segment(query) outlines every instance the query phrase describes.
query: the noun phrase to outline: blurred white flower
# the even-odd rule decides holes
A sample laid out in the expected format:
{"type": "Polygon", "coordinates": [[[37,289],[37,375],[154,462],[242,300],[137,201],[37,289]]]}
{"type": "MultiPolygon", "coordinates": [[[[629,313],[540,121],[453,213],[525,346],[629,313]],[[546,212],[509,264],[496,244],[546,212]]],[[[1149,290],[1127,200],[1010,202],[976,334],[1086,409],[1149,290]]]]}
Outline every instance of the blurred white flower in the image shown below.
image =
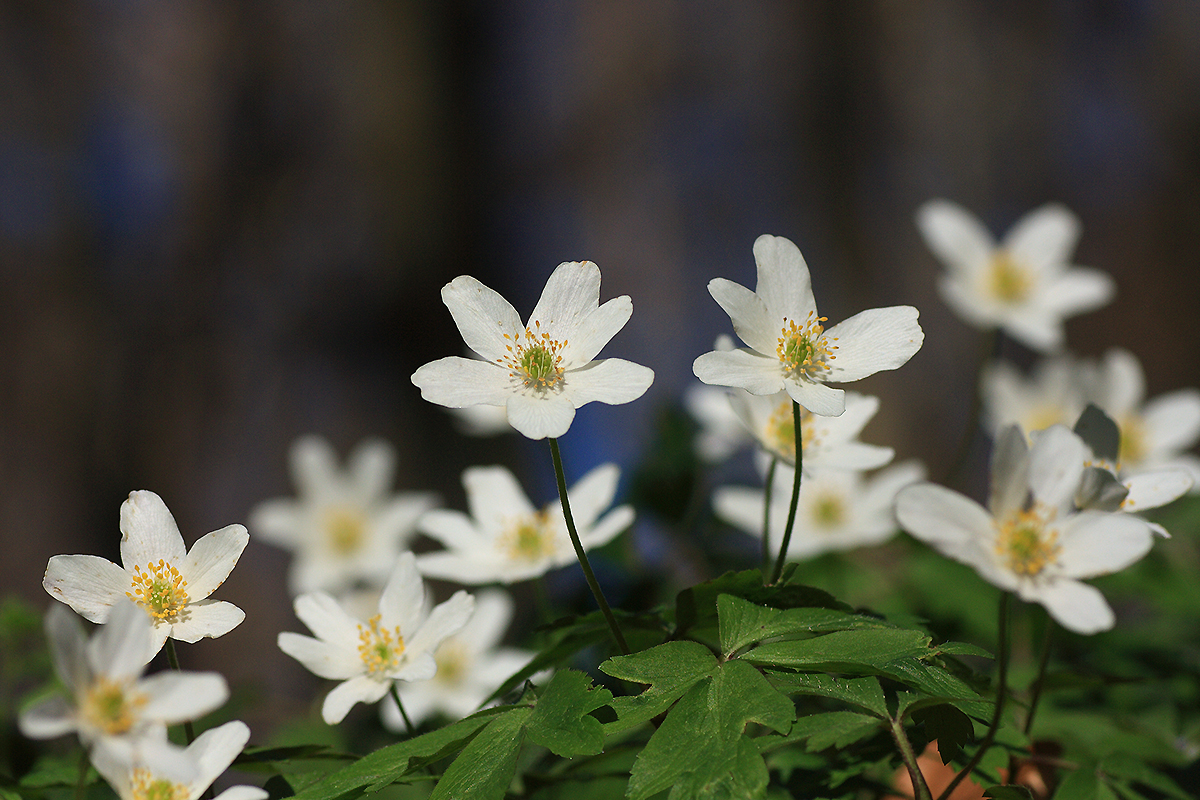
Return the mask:
{"type": "Polygon", "coordinates": [[[501,406],[479,405],[474,405],[448,409],[455,421],[457,429],[465,435],[480,437],[488,437],[514,431],[513,427],[509,424],[505,407],[501,406]]]}
{"type": "Polygon", "coordinates": [[[108,622],[88,640],[76,616],[59,604],[53,605],[46,616],[46,631],[56,672],[69,692],[69,698],[55,695],[21,712],[18,722],[22,734],[35,739],[55,738],[75,730],[94,758],[103,758],[112,763],[129,765],[140,759],[150,758],[185,777],[190,769],[181,749],[166,742],[162,727],[193,720],[220,706],[229,696],[225,680],[219,674],[169,671],[142,678],[144,666],[153,654],[154,638],[149,617],[131,601],[123,600],[111,607],[108,622]]]}
{"type": "Polygon", "coordinates": [[[981,329],[1002,328],[1006,333],[1034,350],[1045,352],[1060,349],[1064,340],[1063,321],[1066,317],[1098,308],[1110,302],[1116,290],[1110,277],[1100,271],[1071,265],[1069,260],[1081,230],[1077,217],[1062,205],[1049,204],[1032,211],[1016,223],[999,245],[979,220],[958,205],[945,200],[932,200],[919,207],[916,222],[928,246],[948,269],[937,284],[944,301],[967,323],[981,329]]]}
{"type": "MultiPolygon", "coordinates": [[[[241,753],[250,735],[249,727],[239,721],[231,721],[201,734],[183,752],[189,764],[191,777],[182,777],[174,772],[171,764],[156,764],[151,756],[130,764],[112,758],[110,754],[102,753],[92,759],[98,773],[110,784],[121,800],[198,800],[215,780],[226,771],[235,758],[241,753]]],[[[228,788],[217,796],[214,800],[261,800],[268,797],[268,792],[256,787],[241,785],[228,788]]],[[[160,735],[165,739],[165,728],[160,735]]]]}
{"type": "Polygon", "coordinates": [[[415,534],[414,523],[420,515],[437,504],[436,494],[421,492],[392,493],[396,456],[391,445],[378,439],[361,442],[350,455],[345,471],[339,468],[336,455],[329,443],[320,437],[306,436],[296,441],[291,449],[290,466],[299,497],[266,500],[252,510],[249,520],[257,538],[295,552],[289,575],[289,588],[292,595],[318,590],[337,592],[361,581],[378,585],[388,578],[396,559],[415,534]]]}
{"type": "Polygon", "coordinates": [[[1095,365],[1066,354],[1040,360],[1028,376],[1007,362],[994,362],[985,369],[981,382],[981,395],[984,427],[994,439],[1006,428],[1016,425],[1028,434],[1059,424],[1072,427],[1085,407],[1095,382],[1095,365]]]}
{"type": "Polygon", "coordinates": [[[325,698],[321,714],[328,725],[340,722],[356,702],[373,703],[385,696],[395,681],[424,681],[435,677],[438,667],[433,655],[443,640],[461,630],[472,614],[474,603],[472,596],[461,590],[426,614],[425,588],[411,552],[399,557],[381,595],[377,614],[364,622],[352,616],[330,595],[321,591],[300,595],[294,602],[295,613],[317,638],[284,631],[278,635],[278,647],[321,678],[342,681],[325,698]]]}
{"type": "MultiPolygon", "coordinates": [[[[418,555],[418,565],[424,575],[471,585],[499,582],[505,584],[527,580],[577,560],[558,499],[540,510],[534,507],[511,472],[501,466],[469,468],[462,473],[470,515],[451,510],[432,510],[418,521],[419,530],[441,542],[447,550],[418,555]]],[[[567,492],[581,545],[586,550],[601,546],[632,524],[634,513],[630,506],[621,506],[601,515],[613,503],[619,479],[619,468],[608,463],[593,469],[567,492]]]]}
{"type": "Polygon", "coordinates": [[[564,262],[552,273],[527,324],[523,326],[515,309],[500,295],[471,276],[459,276],[442,288],[442,297],[467,345],[484,360],[450,356],[422,366],[411,377],[424,399],[450,408],[481,405],[505,406],[508,423],[531,439],[558,438],[568,431],[576,409],[592,401],[623,405],[642,396],[654,380],[651,369],[620,359],[594,360],[597,354],[631,317],[632,303],[626,295],[599,305],[600,271],[592,262],[564,262]]]}
{"type": "MultiPolygon", "coordinates": [[[[906,461],[869,476],[853,470],[822,471],[803,481],[798,499],[796,520],[786,556],[789,561],[810,559],[822,553],[878,544],[892,537],[899,530],[893,514],[893,506],[898,491],[924,477],[924,468],[916,461],[906,461]]],[[[765,490],[742,487],[721,487],[714,492],[713,505],[717,516],[753,536],[762,538],[765,490]]],[[[781,467],[776,471],[770,510],[770,539],[781,543],[789,508],[794,474],[793,468],[781,467]]]]}
{"type": "Polygon", "coordinates": [[[116,604],[128,597],[136,602],[153,621],[153,649],[145,656],[148,662],[162,647],[168,637],[191,643],[205,637],[220,637],[243,621],[245,613],[231,603],[207,599],[230,575],[249,539],[245,527],[236,523],[201,537],[188,552],[173,516],[157,493],[135,490],[121,506],[120,517],[122,568],[101,557],[86,555],[61,555],[50,558],[42,584],[49,594],[92,622],[105,623],[116,604]]]}
{"type": "MultiPolygon", "coordinates": [[[[461,631],[443,641],[434,653],[438,673],[428,681],[400,684],[397,688],[406,713],[415,727],[427,718],[439,713],[451,720],[457,720],[478,710],[483,702],[506,680],[528,664],[534,656],[534,652],[498,646],[512,620],[513,604],[508,593],[495,589],[481,591],[476,597],[475,612],[461,631]]],[[[394,700],[386,697],[382,707],[382,718],[388,728],[395,731],[407,730],[394,700]]]]}
{"type": "Polygon", "coordinates": [[[822,327],[827,318],[818,315],[812,292],[809,270],[797,246],[785,238],[763,235],[756,240],[753,248],[757,266],[757,284],[755,292],[723,278],[711,280],[708,291],[730,317],[737,335],[749,347],[730,351],[715,350],[698,357],[693,364],[694,374],[707,384],[740,388],[756,395],[771,395],[784,391],[801,406],[819,415],[838,416],[844,411],[843,391],[827,387],[826,382],[850,382],[903,365],[919,350],[924,335],[917,321],[918,311],[909,305],[866,310],[829,329],[822,327]]]}
{"type": "Polygon", "coordinates": [[[1129,514],[1075,509],[1075,499],[1082,484],[1088,448],[1076,434],[1061,425],[1043,431],[1029,448],[1024,433],[1014,426],[1005,430],[997,440],[992,459],[991,490],[987,509],[961,494],[927,482],[904,488],[897,498],[896,514],[903,528],[951,558],[973,567],[984,579],[1003,590],[1016,593],[1024,601],[1041,603],[1058,623],[1077,633],[1090,634],[1112,628],[1116,618],[1100,592],[1080,580],[1119,571],[1145,556],[1152,544],[1152,530],[1144,520],[1129,514]]]}

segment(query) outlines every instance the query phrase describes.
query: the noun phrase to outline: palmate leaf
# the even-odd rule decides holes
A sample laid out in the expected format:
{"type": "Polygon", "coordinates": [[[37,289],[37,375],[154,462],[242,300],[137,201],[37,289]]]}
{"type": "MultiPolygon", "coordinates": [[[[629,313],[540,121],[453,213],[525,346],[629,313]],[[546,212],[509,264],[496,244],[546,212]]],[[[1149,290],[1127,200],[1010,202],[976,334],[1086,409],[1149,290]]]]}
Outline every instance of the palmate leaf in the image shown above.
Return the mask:
{"type": "Polygon", "coordinates": [[[882,719],[888,717],[887,703],[879,680],[873,676],[857,678],[841,678],[820,673],[808,673],[780,672],[771,671],[767,676],[772,685],[786,694],[798,694],[831,698],[859,707],[882,719]]]}
{"type": "Polygon", "coordinates": [[[913,720],[924,724],[928,739],[937,741],[939,754],[944,765],[952,760],[959,757],[963,745],[974,739],[974,725],[969,717],[960,710],[949,704],[939,704],[919,710],[913,714],[913,720]]]}
{"type": "Polygon", "coordinates": [[[882,729],[886,723],[881,718],[848,711],[835,711],[809,715],[797,719],[786,736],[768,736],[757,738],[755,742],[763,753],[794,743],[805,742],[808,752],[816,752],[831,747],[844,748],[882,729]]]}
{"type": "Polygon", "coordinates": [[[684,590],[676,597],[676,637],[681,636],[695,629],[711,627],[717,622],[717,602],[720,595],[731,595],[759,605],[780,609],[797,608],[825,608],[849,612],[850,608],[822,590],[792,582],[796,564],[787,564],[780,580],[771,586],[764,586],[761,572],[757,570],[726,573],[716,578],[684,590]]]}
{"type": "Polygon", "coordinates": [[[515,773],[517,755],[522,741],[521,730],[532,712],[529,708],[514,708],[492,719],[482,731],[470,741],[457,758],[452,762],[434,788],[429,800],[499,800],[504,794],[515,773]]]}
{"type": "Polygon", "coordinates": [[[739,597],[723,594],[717,600],[722,652],[729,656],[752,644],[779,637],[859,629],[894,628],[893,624],[871,617],[830,608],[807,608],[779,609],[758,605],[739,597]]]}
{"type": "Polygon", "coordinates": [[[775,667],[789,667],[803,670],[859,674],[877,673],[890,663],[902,658],[929,655],[930,636],[920,631],[904,629],[878,628],[880,629],[844,630],[804,639],[767,642],[745,653],[742,658],[756,664],[775,667]]]}
{"type": "Polygon", "coordinates": [[[563,757],[599,754],[603,748],[604,731],[601,722],[588,714],[593,711],[612,702],[612,693],[606,689],[592,687],[590,679],[583,673],[568,670],[556,673],[544,690],[526,724],[525,732],[532,741],[563,757]]]}
{"type": "Polygon", "coordinates": [[[647,722],[665,711],[692,686],[712,673],[719,662],[709,649],[699,643],[687,641],[672,641],[647,650],[609,659],[598,667],[601,671],[615,678],[649,685],[648,689],[635,696],[614,698],[611,704],[619,718],[605,727],[612,734],[647,722]]]}

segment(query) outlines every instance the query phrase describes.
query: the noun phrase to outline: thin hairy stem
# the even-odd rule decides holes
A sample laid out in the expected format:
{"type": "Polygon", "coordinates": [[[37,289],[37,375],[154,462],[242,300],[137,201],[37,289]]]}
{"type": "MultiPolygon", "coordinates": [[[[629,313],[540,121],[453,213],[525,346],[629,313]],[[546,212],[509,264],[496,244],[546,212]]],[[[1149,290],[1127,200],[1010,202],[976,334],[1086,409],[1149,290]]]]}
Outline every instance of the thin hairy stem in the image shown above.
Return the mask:
{"type": "Polygon", "coordinates": [[[398,708],[402,718],[405,724],[407,733],[411,735],[414,731],[414,727],[404,707],[395,681],[391,681],[390,692],[398,708]]]}
{"type": "Polygon", "coordinates": [[[1051,650],[1055,623],[1051,618],[1047,617],[1045,625],[1037,675],[1030,689],[1031,693],[1028,711],[1023,728],[1024,735],[1028,736],[1032,729],[1035,715],[1042,693],[1051,650]]]}
{"type": "Polygon", "coordinates": [[[557,439],[549,438],[551,452],[561,504],[569,535],[588,584],[622,654],[629,655],[630,651],[617,622],[605,598],[580,541],[570,508],[565,477],[557,439]]]}
{"type": "Polygon", "coordinates": [[[779,458],[773,456],[768,467],[765,480],[762,530],[761,555],[761,571],[765,578],[770,566],[770,529],[769,524],[774,478],[779,458]]]}
{"type": "Polygon", "coordinates": [[[890,724],[890,731],[908,771],[913,787],[914,800],[932,800],[931,792],[925,779],[919,767],[917,757],[899,719],[891,719],[890,724]]]}
{"type": "MultiPolygon", "coordinates": [[[[166,652],[170,668],[176,671],[181,671],[173,639],[168,637],[166,640],[166,652]]],[[[195,732],[191,721],[185,721],[183,725],[186,741],[190,745],[195,739],[195,732]]]]}
{"type": "Polygon", "coordinates": [[[793,420],[795,431],[795,443],[796,459],[792,494],[789,506],[789,511],[777,560],[769,584],[775,584],[781,576],[794,526],[801,483],[802,467],[802,434],[800,408],[799,403],[792,401],[793,420]]]}

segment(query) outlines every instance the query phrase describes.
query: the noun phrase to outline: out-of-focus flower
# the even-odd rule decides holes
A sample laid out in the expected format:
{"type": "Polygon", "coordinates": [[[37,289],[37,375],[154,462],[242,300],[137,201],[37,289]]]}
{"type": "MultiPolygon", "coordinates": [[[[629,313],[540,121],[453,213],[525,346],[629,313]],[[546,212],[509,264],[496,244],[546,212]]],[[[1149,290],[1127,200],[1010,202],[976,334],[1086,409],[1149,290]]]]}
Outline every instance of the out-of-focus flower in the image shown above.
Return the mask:
{"type": "MultiPolygon", "coordinates": [[[[733,392],[726,388],[701,384],[687,387],[683,396],[683,404],[686,410],[700,426],[694,444],[696,455],[708,463],[718,463],[727,459],[735,452],[753,441],[745,427],[733,410],[730,400],[733,392]]],[[[735,349],[733,339],[725,333],[716,337],[713,348],[718,351],[729,351],[735,349]]]]}
{"type": "Polygon", "coordinates": [[[773,395],[783,390],[800,405],[818,415],[837,416],[845,410],[843,392],[825,384],[855,381],[882,370],[898,369],[916,353],[923,341],[923,333],[917,321],[918,311],[909,305],[866,310],[825,331],[813,297],[809,270],[797,246],[783,237],[760,235],[753,248],[757,266],[756,292],[721,277],[708,283],[709,293],[730,316],[737,335],[749,347],[725,352],[717,350],[702,355],[693,362],[693,373],[707,384],[740,388],[756,395],[773,395]]]}
{"type": "Polygon", "coordinates": [[[1043,431],[1029,448],[1024,433],[1014,426],[1005,430],[997,440],[992,459],[991,490],[987,509],[961,494],[927,482],[904,488],[897,498],[896,514],[903,528],[951,558],[973,567],[984,579],[1003,590],[1016,593],[1021,599],[1042,604],[1059,624],[1077,633],[1090,634],[1112,628],[1116,618],[1100,592],[1081,580],[1122,570],[1149,552],[1153,537],[1149,524],[1134,515],[1075,509],[1075,499],[1081,486],[1088,452],[1087,445],[1069,429],[1058,425],[1043,431]]]}
{"type": "Polygon", "coordinates": [[[1064,341],[1063,320],[1067,317],[1098,308],[1110,302],[1116,290],[1110,277],[1100,271],[1070,265],[1069,260],[1080,233],[1080,223],[1073,213],[1060,204],[1049,204],[1032,211],[1016,223],[999,245],[979,220],[958,205],[945,200],[932,200],[919,207],[916,222],[928,246],[948,269],[937,284],[942,298],[966,323],[981,329],[1002,328],[1006,333],[1034,350],[1045,352],[1059,349],[1064,341]]]}
{"type": "Polygon", "coordinates": [[[378,585],[388,578],[396,559],[414,535],[415,519],[438,503],[436,495],[424,492],[392,493],[396,455],[390,444],[379,440],[364,440],[350,455],[346,470],[339,469],[335,452],[325,439],[308,435],[296,441],[291,450],[290,467],[299,497],[272,499],[259,504],[250,514],[250,525],[260,539],[295,552],[289,575],[289,588],[293,595],[316,590],[339,591],[361,581],[378,585]]]}
{"type": "MultiPolygon", "coordinates": [[[[92,760],[97,771],[110,785],[122,800],[198,800],[208,788],[229,766],[242,751],[250,735],[249,727],[239,721],[231,721],[201,734],[183,752],[191,767],[191,777],[181,777],[173,772],[170,765],[158,765],[151,759],[142,759],[132,765],[115,759],[106,753],[97,754],[92,760]]],[[[214,800],[261,800],[268,797],[268,792],[256,787],[241,785],[227,788],[214,800]]],[[[165,739],[165,729],[161,729],[161,738],[165,739]]]]}
{"type": "Polygon", "coordinates": [[[381,699],[396,681],[425,681],[434,677],[439,669],[433,655],[442,641],[461,630],[472,614],[475,599],[461,590],[426,614],[425,588],[412,553],[404,553],[398,559],[381,595],[377,614],[364,622],[348,614],[334,598],[323,591],[301,595],[294,601],[295,614],[317,637],[285,632],[278,634],[278,646],[319,677],[341,681],[325,698],[321,712],[328,725],[340,722],[355,703],[374,703],[381,699]]]}
{"type": "MultiPolygon", "coordinates": [[[[455,721],[472,713],[507,679],[529,663],[535,654],[528,651],[498,646],[512,620],[513,602],[505,591],[492,589],[480,592],[476,597],[475,612],[460,632],[444,640],[434,653],[438,673],[428,681],[400,684],[397,688],[406,713],[414,725],[437,713],[455,721]]],[[[394,700],[387,698],[382,706],[384,724],[392,730],[404,730],[405,726],[394,700]]]]}
{"type": "Polygon", "coordinates": [[[173,516],[157,493],[135,490],[121,506],[120,517],[122,568],[101,557],[86,555],[61,555],[50,558],[42,584],[49,594],[92,622],[105,623],[116,604],[128,597],[137,603],[153,621],[154,648],[145,655],[148,662],[161,648],[168,637],[191,643],[205,637],[221,637],[243,621],[245,613],[231,603],[209,599],[209,595],[221,585],[235,566],[249,539],[245,527],[236,523],[201,537],[188,552],[173,516]]]}
{"type": "Polygon", "coordinates": [[[223,704],[229,694],[225,679],[218,674],[169,671],[142,678],[143,668],[153,654],[155,638],[149,617],[131,601],[123,600],[111,607],[107,623],[89,640],[82,631],[78,618],[61,605],[53,604],[45,620],[54,668],[71,696],[53,696],[29,708],[19,715],[19,729],[29,738],[52,738],[76,731],[93,756],[128,765],[147,757],[181,775],[188,775],[189,767],[181,749],[167,743],[161,729],[165,726],[193,720],[223,704]]]}
{"type": "Polygon", "coordinates": [[[442,297],[467,345],[484,360],[450,356],[422,366],[411,377],[424,399],[450,408],[478,405],[504,406],[511,427],[532,439],[561,437],[569,428],[577,408],[594,401],[623,405],[642,396],[654,380],[651,369],[620,359],[594,360],[597,354],[631,317],[632,303],[626,295],[599,305],[600,271],[592,262],[564,262],[552,273],[527,324],[523,326],[515,309],[500,295],[471,276],[459,276],[442,288],[442,297]]]}
{"type": "MultiPolygon", "coordinates": [[[[574,562],[576,558],[558,499],[540,510],[532,504],[511,472],[501,466],[469,468],[462,473],[470,515],[451,510],[431,510],[417,522],[421,531],[441,542],[447,550],[419,555],[418,564],[424,575],[471,585],[516,582],[540,576],[550,570],[574,562]]],[[[615,498],[620,470],[612,463],[596,467],[568,490],[569,503],[582,547],[586,550],[601,546],[632,524],[634,513],[630,506],[621,506],[603,514],[615,498]]]]}
{"type": "MultiPolygon", "coordinates": [[[[805,478],[801,486],[793,532],[786,556],[789,561],[806,560],[822,553],[878,544],[892,537],[899,530],[892,511],[897,493],[904,487],[923,479],[924,468],[916,461],[907,461],[866,477],[855,470],[827,470],[805,478]]],[[[763,530],[764,490],[739,487],[723,487],[716,490],[713,499],[714,510],[720,518],[760,539],[763,530]]],[[[783,467],[776,472],[772,494],[769,523],[771,540],[777,543],[782,540],[789,508],[794,472],[792,468],[783,467]]]]}
{"type": "Polygon", "coordinates": [[[1064,354],[1039,361],[1028,377],[1010,363],[994,362],[985,369],[981,383],[981,395],[984,427],[993,438],[1006,428],[1016,425],[1028,434],[1059,424],[1073,426],[1086,405],[1096,380],[1094,364],[1064,354]]]}

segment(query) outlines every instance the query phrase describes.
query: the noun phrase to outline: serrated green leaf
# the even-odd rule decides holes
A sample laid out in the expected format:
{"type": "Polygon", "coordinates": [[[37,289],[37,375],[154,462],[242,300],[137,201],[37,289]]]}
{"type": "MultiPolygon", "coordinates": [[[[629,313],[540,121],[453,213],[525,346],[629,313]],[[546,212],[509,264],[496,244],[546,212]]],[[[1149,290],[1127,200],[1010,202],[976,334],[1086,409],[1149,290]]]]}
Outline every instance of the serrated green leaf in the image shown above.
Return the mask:
{"type": "Polygon", "coordinates": [[[960,710],[949,704],[941,704],[922,709],[912,715],[913,720],[924,724],[928,739],[937,741],[939,754],[944,765],[961,755],[962,746],[974,738],[974,725],[969,717],[960,710]]]}
{"type": "Polygon", "coordinates": [[[886,700],[878,678],[871,676],[859,678],[843,678],[817,673],[771,672],[767,676],[772,685],[787,694],[800,694],[833,698],[863,708],[882,718],[886,718],[888,714],[886,700]]]}
{"type": "Polygon", "coordinates": [[[717,660],[710,650],[699,643],[687,641],[672,641],[641,652],[611,658],[598,666],[601,671],[615,678],[650,685],[648,689],[636,696],[614,698],[610,704],[618,714],[618,720],[607,724],[606,731],[612,733],[642,724],[659,715],[696,683],[711,674],[717,666],[717,660]]]}
{"type": "MultiPolygon", "coordinates": [[[[880,674],[905,684],[924,693],[927,699],[935,699],[939,702],[954,701],[979,701],[983,699],[975,690],[961,679],[935,663],[928,663],[919,658],[910,657],[897,659],[882,665],[879,670],[880,674]]],[[[920,698],[914,695],[901,699],[899,712],[902,716],[910,705],[920,698]]]]}
{"type": "Polygon", "coordinates": [[[919,631],[903,629],[866,629],[862,630],[844,630],[800,640],[790,640],[765,643],[745,653],[742,658],[756,664],[855,674],[875,674],[886,664],[901,658],[921,656],[928,653],[929,636],[919,631]]]}
{"type": "Polygon", "coordinates": [[[764,586],[761,573],[757,570],[731,572],[684,590],[676,596],[676,617],[677,637],[695,628],[706,628],[715,624],[717,616],[717,599],[722,593],[742,598],[756,604],[781,609],[806,607],[835,609],[849,612],[850,608],[822,590],[812,587],[792,583],[796,565],[788,563],[779,582],[771,586],[764,586]]]}
{"type": "Polygon", "coordinates": [[[763,796],[770,778],[765,762],[752,741],[747,736],[740,736],[737,740],[732,764],[710,764],[708,768],[685,774],[671,789],[668,800],[689,800],[693,798],[704,798],[708,800],[732,800],[736,798],[758,798],[763,796]]]}
{"type": "Polygon", "coordinates": [[[879,619],[834,609],[816,608],[774,609],[729,595],[721,595],[718,599],[718,610],[722,651],[728,656],[751,644],[778,637],[867,628],[892,628],[896,626],[879,619]]]}
{"type": "Polygon", "coordinates": [[[1033,796],[1029,789],[1023,786],[1011,785],[995,785],[984,790],[984,797],[994,800],[1033,800],[1033,796]]]}
{"type": "Polygon", "coordinates": [[[521,731],[533,710],[526,708],[515,708],[493,718],[467,745],[446,770],[430,795],[430,800],[500,800],[504,795],[515,774],[517,756],[522,740],[521,731]]]}
{"type": "Polygon", "coordinates": [[[831,747],[843,748],[870,735],[881,729],[883,721],[875,717],[847,711],[836,711],[805,716],[796,720],[791,730],[782,742],[771,742],[772,746],[792,742],[806,742],[806,749],[810,752],[816,752],[831,747]]]}
{"type": "Polygon", "coordinates": [[[571,670],[564,670],[556,673],[540,695],[526,725],[526,735],[534,742],[545,747],[559,756],[593,755],[602,752],[604,735],[603,726],[590,712],[610,704],[613,698],[610,690],[594,687],[586,674],[571,670]]]}

